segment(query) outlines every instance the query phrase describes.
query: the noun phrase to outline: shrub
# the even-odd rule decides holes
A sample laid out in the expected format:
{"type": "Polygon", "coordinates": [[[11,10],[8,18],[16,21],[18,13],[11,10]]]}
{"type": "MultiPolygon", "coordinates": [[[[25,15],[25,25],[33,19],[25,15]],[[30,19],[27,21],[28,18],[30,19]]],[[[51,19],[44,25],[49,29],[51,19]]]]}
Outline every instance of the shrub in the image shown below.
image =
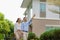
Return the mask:
{"type": "Polygon", "coordinates": [[[37,38],[35,34],[31,32],[28,34],[28,40],[35,39],[37,38]]]}
{"type": "Polygon", "coordinates": [[[40,37],[40,40],[60,40],[60,29],[55,29],[53,30],[47,31],[43,33],[40,37]]]}

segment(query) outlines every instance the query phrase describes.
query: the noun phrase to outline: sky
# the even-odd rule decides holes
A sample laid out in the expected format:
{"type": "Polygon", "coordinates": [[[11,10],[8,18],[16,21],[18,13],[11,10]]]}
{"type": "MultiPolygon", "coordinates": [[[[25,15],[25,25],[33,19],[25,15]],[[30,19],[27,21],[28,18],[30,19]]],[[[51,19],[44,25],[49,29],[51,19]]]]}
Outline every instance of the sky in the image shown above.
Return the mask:
{"type": "Polygon", "coordinates": [[[1,12],[5,15],[5,19],[9,19],[9,20],[13,21],[14,24],[15,22],[17,19],[17,18],[21,18],[21,19],[25,16],[23,14],[25,10],[25,9],[20,7],[22,3],[23,0],[0,0],[0,12],[1,12]]]}

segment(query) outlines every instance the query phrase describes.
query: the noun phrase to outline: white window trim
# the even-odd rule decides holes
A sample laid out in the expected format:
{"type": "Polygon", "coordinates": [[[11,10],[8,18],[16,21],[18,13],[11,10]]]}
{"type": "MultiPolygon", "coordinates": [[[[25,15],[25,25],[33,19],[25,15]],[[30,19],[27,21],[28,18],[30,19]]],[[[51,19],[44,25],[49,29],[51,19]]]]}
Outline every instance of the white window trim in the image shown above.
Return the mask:
{"type": "Polygon", "coordinates": [[[45,19],[56,20],[60,20],[60,19],[50,18],[45,18],[39,17],[35,17],[35,19],[45,19]]]}
{"type": "Polygon", "coordinates": [[[48,32],[49,30],[56,29],[56,28],[60,28],[60,25],[46,25],[45,28],[48,32]],[[48,29],[47,29],[48,28],[48,29]],[[49,28],[50,28],[50,29],[49,28]],[[52,29],[51,28],[52,28],[52,29]]]}
{"type": "Polygon", "coordinates": [[[43,3],[47,5],[47,2],[41,2],[39,3],[43,3]]]}
{"type": "Polygon", "coordinates": [[[60,25],[44,25],[47,27],[53,26],[54,27],[60,27],[60,25]]]}

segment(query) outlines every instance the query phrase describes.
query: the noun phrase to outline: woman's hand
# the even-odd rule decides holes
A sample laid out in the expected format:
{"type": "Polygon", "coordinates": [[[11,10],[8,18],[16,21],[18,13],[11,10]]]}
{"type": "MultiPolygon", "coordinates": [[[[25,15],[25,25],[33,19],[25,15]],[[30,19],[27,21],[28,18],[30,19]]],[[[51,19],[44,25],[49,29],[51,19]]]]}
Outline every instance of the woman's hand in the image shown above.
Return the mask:
{"type": "Polygon", "coordinates": [[[23,31],[19,30],[17,30],[17,33],[23,35],[23,31]]]}

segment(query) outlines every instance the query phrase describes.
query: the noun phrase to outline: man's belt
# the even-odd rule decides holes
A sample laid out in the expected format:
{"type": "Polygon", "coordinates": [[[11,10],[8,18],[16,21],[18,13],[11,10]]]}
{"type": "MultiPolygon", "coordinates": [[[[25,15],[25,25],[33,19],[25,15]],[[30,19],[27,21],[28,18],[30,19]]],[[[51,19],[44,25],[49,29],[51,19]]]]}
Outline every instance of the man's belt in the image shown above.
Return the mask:
{"type": "Polygon", "coordinates": [[[23,30],[23,32],[29,32],[24,30],[23,30]]]}

